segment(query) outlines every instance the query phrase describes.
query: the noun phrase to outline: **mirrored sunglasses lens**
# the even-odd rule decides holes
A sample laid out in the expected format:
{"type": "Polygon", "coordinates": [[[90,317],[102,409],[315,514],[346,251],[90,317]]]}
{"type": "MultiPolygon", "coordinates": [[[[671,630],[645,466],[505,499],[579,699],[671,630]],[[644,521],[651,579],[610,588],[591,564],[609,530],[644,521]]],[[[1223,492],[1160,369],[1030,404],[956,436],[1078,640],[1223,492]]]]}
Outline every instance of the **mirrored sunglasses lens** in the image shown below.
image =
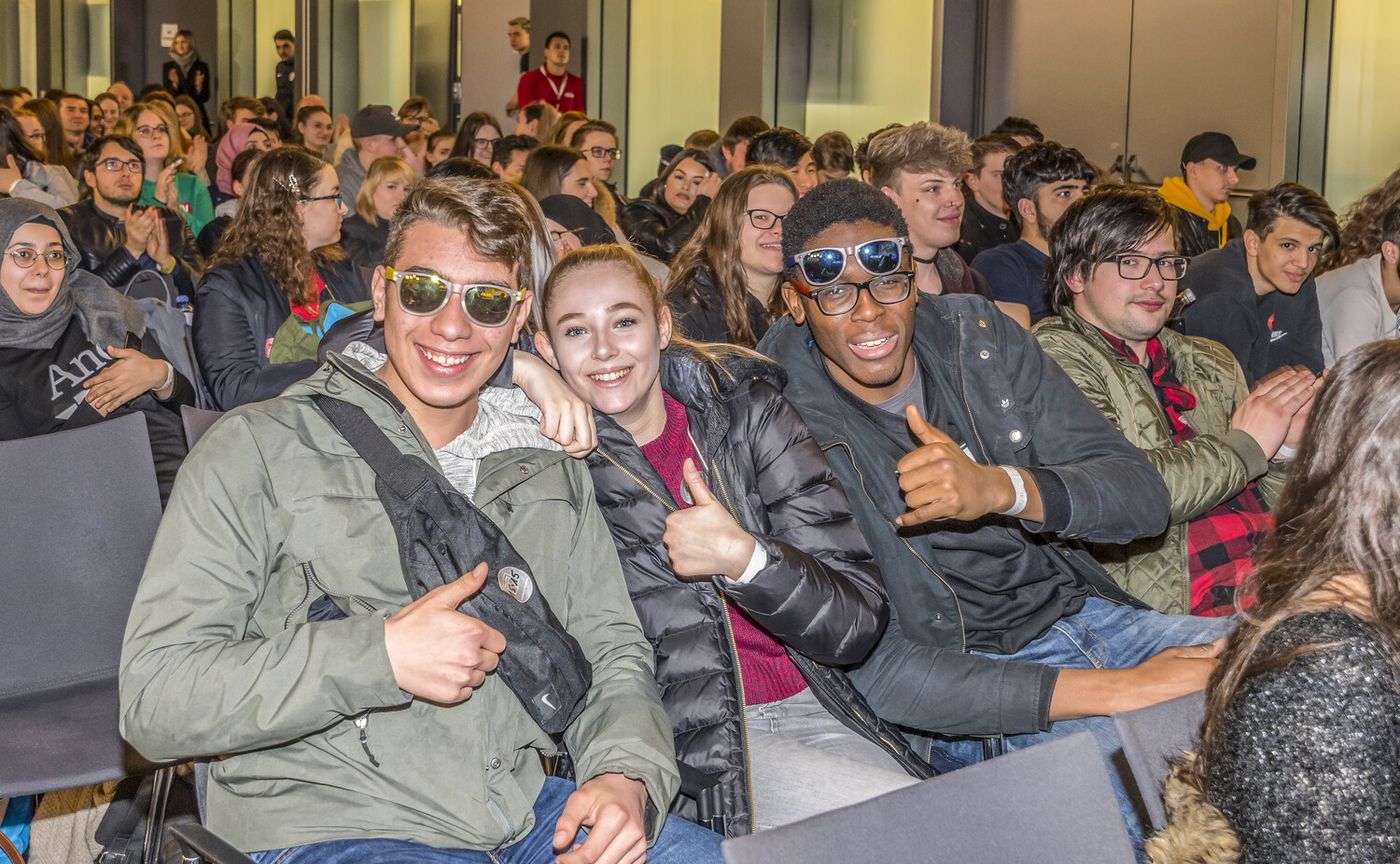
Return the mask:
{"type": "Polygon", "coordinates": [[[469,317],[480,324],[493,327],[502,325],[508,320],[513,304],[512,292],[494,286],[477,286],[467,291],[467,312],[469,317]]]}
{"type": "Polygon", "coordinates": [[[402,274],[399,281],[399,300],[404,309],[412,314],[427,315],[438,312],[445,304],[450,291],[447,287],[424,275],[418,274],[402,274]]]}
{"type": "Polygon", "coordinates": [[[821,249],[806,253],[799,259],[802,271],[809,284],[816,286],[829,284],[840,278],[845,266],[845,253],[838,249],[821,249]]]}
{"type": "Polygon", "coordinates": [[[877,240],[862,245],[856,250],[858,258],[864,269],[872,275],[882,275],[894,272],[899,268],[901,253],[901,246],[896,240],[877,240]]]}

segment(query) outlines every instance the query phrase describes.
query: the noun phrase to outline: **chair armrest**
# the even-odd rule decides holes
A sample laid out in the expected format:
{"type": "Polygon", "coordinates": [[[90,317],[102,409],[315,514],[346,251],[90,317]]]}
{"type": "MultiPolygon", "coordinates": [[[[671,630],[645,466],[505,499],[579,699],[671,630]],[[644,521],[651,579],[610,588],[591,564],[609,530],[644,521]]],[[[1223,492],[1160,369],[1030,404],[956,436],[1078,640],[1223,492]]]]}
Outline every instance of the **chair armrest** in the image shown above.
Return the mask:
{"type": "Polygon", "coordinates": [[[192,860],[201,860],[206,864],[253,864],[253,860],[204,826],[194,823],[180,823],[169,825],[168,830],[178,843],[187,861],[192,860]]]}

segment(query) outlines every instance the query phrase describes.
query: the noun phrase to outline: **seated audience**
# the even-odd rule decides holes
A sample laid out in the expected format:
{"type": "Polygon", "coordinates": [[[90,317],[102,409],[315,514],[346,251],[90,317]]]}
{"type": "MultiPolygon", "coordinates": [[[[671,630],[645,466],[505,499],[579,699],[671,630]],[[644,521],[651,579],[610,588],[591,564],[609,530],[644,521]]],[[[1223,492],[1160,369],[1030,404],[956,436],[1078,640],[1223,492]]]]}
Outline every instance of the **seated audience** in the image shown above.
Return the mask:
{"type": "Polygon", "coordinates": [[[196,234],[214,218],[213,205],[207,186],[193,173],[180,169],[186,167],[182,154],[176,153],[171,123],[167,119],[168,109],[163,110],[147,103],[139,103],[123,112],[112,133],[135,140],[141,148],[145,169],[137,203],[149,206],[158,205],[168,207],[180,214],[188,223],[192,233],[196,234]]]}
{"type": "Polygon", "coordinates": [[[1191,259],[1209,250],[1221,248],[1229,241],[1242,235],[1239,220],[1232,215],[1228,197],[1239,182],[1239,170],[1252,171],[1257,163],[1256,158],[1240,154],[1230,136],[1219,132],[1203,132],[1191,138],[1184,147],[1180,162],[1183,176],[1165,178],[1158,191],[1169,203],[1180,211],[1178,217],[1179,231],[1178,244],[1181,253],[1191,259]]]}
{"type": "Polygon", "coordinates": [[[492,162],[495,143],[503,137],[500,125],[493,115],[486,112],[473,112],[463,118],[456,135],[451,153],[453,157],[466,156],[474,159],[489,167],[492,162]]]}
{"type": "Polygon", "coordinates": [[[54,96],[53,100],[58,108],[65,140],[75,157],[80,158],[92,140],[87,135],[90,122],[90,115],[86,98],[79,94],[71,93],[62,93],[54,96]]]}
{"type": "Polygon", "coordinates": [[[270,398],[315,371],[315,342],[344,310],[369,299],[367,287],[337,244],[344,207],[333,167],[298,148],[283,148],[258,157],[238,211],[196,291],[193,338],[196,357],[215,406],[224,411],[246,403],[270,398]]]}
{"type": "Polygon", "coordinates": [[[250,122],[262,123],[272,137],[277,138],[279,145],[282,141],[290,139],[292,131],[291,124],[291,118],[284,116],[282,107],[275,98],[264,96],[259,101],[263,104],[264,112],[262,116],[250,122]]]}
{"type": "Polygon", "coordinates": [[[720,138],[708,148],[710,163],[723,179],[747,166],[747,148],[755,136],[771,128],[767,121],[753,115],[744,115],[733,120],[720,138]]]}
{"type": "Polygon", "coordinates": [[[428,169],[435,167],[450,157],[455,140],[455,135],[451,130],[439,129],[428,136],[426,140],[425,163],[428,169]]]}
{"type": "MultiPolygon", "coordinates": [[[[990,292],[982,276],[967,265],[955,250],[960,237],[964,201],[959,183],[971,164],[969,140],[961,131],[931,123],[922,122],[886,131],[870,143],[869,151],[871,183],[898,206],[909,228],[908,237],[917,290],[927,294],[976,293],[990,297],[990,292]]],[[[1024,326],[1030,327],[1025,307],[1007,303],[1000,308],[1024,326]]]]}
{"type": "Polygon", "coordinates": [[[854,156],[857,169],[861,180],[867,183],[871,183],[871,167],[869,157],[869,151],[872,141],[879,135],[892,129],[903,128],[905,124],[896,122],[871,132],[856,145],[854,156]]]}
{"type": "Polygon", "coordinates": [[[973,264],[980,253],[996,246],[1015,242],[1018,236],[1004,192],[1003,176],[1006,160],[1022,148],[1012,137],[1004,135],[986,135],[973,140],[971,144],[972,168],[964,177],[965,207],[957,250],[966,263],[973,264]]]}
{"type": "Polygon", "coordinates": [[[849,177],[855,168],[854,148],[849,136],[837,129],[820,135],[813,144],[812,153],[818,183],[849,177]]]}
{"type": "Polygon", "coordinates": [[[777,165],[787,172],[795,187],[800,198],[817,185],[818,181],[812,143],[799,132],[785,127],[764,130],[753,138],[746,153],[746,165],[764,164],[777,165]]]}
{"type": "Polygon", "coordinates": [[[206,260],[212,259],[221,242],[223,237],[238,211],[252,165],[262,154],[262,150],[252,149],[241,152],[233,160],[231,170],[233,196],[220,203],[215,209],[215,217],[201,232],[197,239],[200,254],[206,260]]]}
{"type": "Polygon", "coordinates": [[[232,166],[235,159],[240,153],[251,150],[261,152],[266,152],[276,148],[266,129],[253,122],[234,123],[219,141],[215,154],[216,170],[216,187],[220,195],[226,200],[234,195],[232,166]]]}
{"type": "MultiPolygon", "coordinates": [[[[50,207],[59,208],[74,204],[78,199],[78,190],[73,178],[63,166],[43,164],[43,153],[25,131],[23,118],[0,105],[0,192],[10,197],[32,200],[50,207]]],[[[20,113],[37,127],[37,120],[33,114],[21,109],[20,113]]],[[[39,145],[43,143],[42,129],[40,129],[39,145]]]]}
{"type": "Polygon", "coordinates": [[[531,151],[540,145],[538,140],[530,136],[514,134],[498,139],[492,147],[490,166],[498,178],[508,182],[519,183],[523,175],[525,165],[531,151]]]}
{"type": "Polygon", "coordinates": [[[118,118],[122,109],[119,102],[115,96],[109,92],[103,92],[94,97],[94,102],[98,105],[102,115],[104,134],[110,133],[118,118]]]}
{"type": "Polygon", "coordinates": [[[236,96],[224,101],[221,106],[221,135],[235,124],[247,122],[266,117],[266,109],[260,100],[245,96],[236,96]]]}
{"type": "Polygon", "coordinates": [[[145,415],[162,502],[166,499],[186,450],[179,406],[194,403],[194,388],[167,360],[139,308],[95,276],[76,267],[80,253],[56,211],[34,201],[14,198],[0,200],[0,233],[4,255],[0,262],[0,433],[0,440],[26,438],[89,425],[137,411],[145,415]]]}
{"type": "Polygon", "coordinates": [[[1395,421],[1400,402],[1400,344],[1388,341],[1361,346],[1342,358],[1323,387],[1277,510],[1279,534],[1248,581],[1248,592],[1256,601],[1228,642],[1208,688],[1205,718],[1194,755],[1175,768],[1166,786],[1169,827],[1147,844],[1153,862],[1269,862],[1279,864],[1394,861],[1400,856],[1400,631],[1395,514],[1400,511],[1400,444],[1395,421]]]}
{"type": "Polygon", "coordinates": [[[1005,135],[1012,138],[1023,147],[1027,147],[1033,144],[1045,141],[1045,135],[1036,123],[1024,117],[1012,116],[1007,116],[988,134],[1005,135]]]}
{"type": "Polygon", "coordinates": [[[537,201],[553,195],[563,194],[577,197],[590,207],[598,195],[589,163],[581,152],[572,148],[553,145],[544,145],[530,152],[524,167],[521,183],[537,201]]]}
{"type": "Polygon", "coordinates": [[[1241,603],[1236,591],[1251,569],[1251,558],[1271,534],[1270,510],[1286,477],[1288,461],[1296,450],[1319,379],[1308,371],[1285,370],[1250,392],[1236,359],[1218,343],[1165,329],[1190,259],[1176,253],[1175,210],[1154,192],[1112,185],[1068,208],[1051,232],[1050,265],[1058,315],[1044,319],[1034,330],[1041,347],[1164,477],[1173,507],[1166,532],[1125,544],[1098,544],[1091,547],[1096,558],[1126,591],[1164,613],[1220,616],[1233,614],[1241,603]]]}
{"type": "MultiPolygon", "coordinates": [[[[747,350],[673,340],[670,316],[656,284],[632,252],[612,244],[575,252],[556,265],[541,296],[537,348],[595,413],[599,451],[588,458],[599,506],[613,534],[632,601],[657,655],[656,680],[675,731],[678,760],[714,777],[720,809],[710,825],[732,835],[786,824],[906,786],[931,773],[894,728],[879,721],[839,667],[861,661],[879,637],[887,610],[878,575],[840,486],[835,483],[820,450],[778,388],[784,376],[776,366],[747,350]]],[[[691,818],[699,816],[695,801],[684,801],[679,812],[691,818]]]]}
{"type": "Polygon", "coordinates": [[[176,212],[161,206],[142,206],[137,203],[144,165],[139,144],[121,136],[105,136],[95,141],[84,156],[82,179],[88,193],[82,202],[60,212],[80,255],[72,265],[93,273],[113,288],[124,288],[138,272],[156,271],[166,277],[175,295],[193,296],[195,285],[204,263],[188,225],[176,212]]]}
{"type": "Polygon", "coordinates": [[[493,180],[498,179],[495,173],[489,168],[476,160],[469,157],[450,157],[428,169],[425,176],[434,177],[446,177],[476,180],[493,180]]]}
{"type": "Polygon", "coordinates": [[[696,232],[674,259],[665,292],[678,334],[695,341],[732,344],[752,348],[762,338],[772,320],[784,313],[778,293],[784,271],[781,240],[783,221],[798,196],[788,173],[775,166],[754,164],[740,170],[724,182],[696,232]]]}
{"type": "Polygon", "coordinates": [[[703,219],[712,198],[718,191],[720,181],[704,151],[682,149],[674,155],[664,167],[650,195],[631,200],[622,210],[619,221],[625,234],[639,250],[668,264],[696,231],[703,219]]]}
{"type": "Polygon", "coordinates": [[[1338,228],[1333,210],[1321,196],[1297,183],[1282,183],[1249,198],[1249,221],[1243,236],[1194,259],[1182,283],[1188,302],[1182,313],[1182,332],[1219,341],[1235,356],[1251,386],[1279,368],[1302,365],[1319,375],[1323,369],[1321,324],[1316,283],[1311,275],[1323,251],[1337,240],[1338,228]]]}
{"type": "Polygon", "coordinates": [[[545,102],[536,102],[524,106],[518,114],[516,123],[512,130],[512,135],[524,135],[536,138],[541,142],[548,142],[552,137],[559,120],[559,112],[545,102]]]}
{"type": "Polygon", "coordinates": [[[593,119],[579,126],[574,132],[569,144],[584,154],[589,162],[594,178],[603,184],[613,201],[615,209],[619,211],[629,201],[618,189],[612,178],[620,156],[616,127],[607,121],[593,119]]]}
{"type": "Polygon", "coordinates": [[[570,142],[576,130],[589,120],[588,116],[581,111],[568,111],[560,115],[550,138],[546,143],[557,146],[570,146],[570,142]]]}
{"type": "MultiPolygon", "coordinates": [[[[784,257],[795,262],[782,292],[792,317],[776,321],[758,348],[787,372],[786,394],[826,454],[881,569],[891,604],[891,619],[872,656],[849,672],[880,718],[937,736],[994,736],[988,747],[1013,750],[1076,731],[1093,731],[1108,761],[1120,747],[1109,715],[1201,689],[1214,665],[1212,640],[1229,632],[1230,620],[1161,615],[1122,590],[1078,541],[1122,543],[1164,531],[1170,511],[1163,479],[1043,353],[1033,338],[983,298],[914,291],[904,218],[889,197],[854,179],[822,184],[795,205],[784,221],[784,257]]],[[[956,765],[982,760],[985,743],[978,738],[934,738],[934,754],[956,765]]],[[[1113,782],[1130,831],[1142,839],[1134,803],[1119,778],[1113,782]]]]}
{"type": "Polygon", "coordinates": [[[47,165],[62,167],[72,177],[76,177],[80,171],[78,162],[80,155],[72,150],[66,141],[61,118],[56,105],[47,98],[30,99],[22,105],[22,110],[31,114],[37,118],[44,134],[43,145],[43,162],[47,165]]]}
{"type": "Polygon", "coordinates": [[[1316,279],[1322,334],[1323,361],[1330,368],[1344,355],[1360,345],[1373,341],[1400,336],[1400,202],[1384,215],[1375,253],[1320,275],[1316,279]]]}
{"type": "Polygon", "coordinates": [[[362,267],[373,268],[383,263],[389,224],[394,212],[407,195],[414,178],[412,170],[402,158],[387,155],[378,159],[372,164],[355,202],[355,212],[342,220],[340,245],[350,261],[362,267]]]}
{"type": "Polygon", "coordinates": [[[1384,180],[1366,192],[1353,204],[1349,207],[1341,221],[1340,237],[1336,247],[1328,250],[1319,266],[1319,274],[1350,264],[1375,254],[1380,247],[1384,223],[1389,212],[1400,203],[1400,167],[1384,180]]]}
{"type": "Polygon", "coordinates": [[[331,157],[330,148],[332,143],[334,124],[332,116],[324,106],[316,105],[309,105],[299,109],[296,114],[292,140],[318,157],[328,161],[331,157]]]}
{"type": "Polygon", "coordinates": [[[183,95],[177,97],[175,110],[180,130],[187,136],[192,139],[206,134],[200,126],[201,116],[197,105],[191,97],[183,95]]]}
{"type": "Polygon", "coordinates": [[[440,125],[433,115],[430,101],[424,96],[417,95],[410,97],[402,103],[397,113],[397,117],[401,123],[415,126],[419,134],[425,137],[439,130],[440,125]]]}
{"type": "Polygon", "coordinates": [[[350,133],[354,142],[353,150],[347,150],[335,167],[342,195],[346,200],[355,201],[370,165],[381,156],[399,156],[405,158],[417,173],[418,168],[409,157],[411,152],[404,136],[416,130],[416,126],[399,122],[388,105],[367,105],[356,114],[351,122],[350,133]]]}
{"type": "Polygon", "coordinates": [[[561,258],[573,250],[587,246],[617,243],[618,239],[613,229],[591,208],[575,195],[557,194],[538,200],[544,216],[544,221],[555,251],[556,258],[561,258]]]}
{"type": "MultiPolygon", "coordinates": [[[[719,836],[665,813],[679,785],[673,746],[653,677],[652,654],[628,600],[613,545],[597,508],[587,470],[540,435],[541,414],[512,391],[485,388],[530,313],[534,241],[542,232],[531,208],[499,183],[419,182],[392,222],[387,264],[374,271],[374,317],[383,322],[385,352],[355,344],[280,398],[246,408],[212,426],[182,474],[133,605],[121,670],[122,732],[137,750],[162,761],[218,752],[208,789],[208,823],[222,838],[261,861],[459,861],[500,859],[525,864],[640,861],[719,864],[719,836]],[[369,434],[439,479],[432,500],[459,507],[469,522],[439,569],[429,561],[400,557],[396,531],[412,531],[388,517],[372,469],[316,403],[319,398],[347,405],[369,434]],[[570,650],[540,692],[502,677],[512,659],[501,631],[481,620],[472,599],[489,579],[498,599],[536,600],[545,627],[570,650]],[[559,748],[537,717],[561,727],[576,781],[546,777],[540,757],[559,748]],[[576,686],[583,691],[566,706],[549,703],[576,686]],[[318,586],[303,598],[307,578],[318,586]]],[[[308,156],[281,151],[260,158],[250,195],[260,194],[264,173],[308,156]]]]}
{"type": "Polygon", "coordinates": [[[1007,159],[1002,185],[1012,219],[1018,226],[1019,238],[1016,242],[993,247],[977,257],[976,270],[985,277],[996,300],[1026,306],[1032,324],[1050,315],[1052,289],[1047,272],[1050,233],[1056,222],[1071,205],[1086,193],[1095,178],[1093,168],[1078,150],[1052,142],[1030,144],[1007,159]]]}

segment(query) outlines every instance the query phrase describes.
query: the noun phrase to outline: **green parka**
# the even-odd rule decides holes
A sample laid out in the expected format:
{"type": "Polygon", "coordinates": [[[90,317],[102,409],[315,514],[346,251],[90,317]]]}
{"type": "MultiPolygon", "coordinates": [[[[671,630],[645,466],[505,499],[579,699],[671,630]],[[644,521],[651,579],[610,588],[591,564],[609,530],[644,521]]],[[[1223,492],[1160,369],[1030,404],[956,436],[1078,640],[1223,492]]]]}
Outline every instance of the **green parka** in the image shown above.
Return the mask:
{"type": "Polygon", "coordinates": [[[1158,334],[1180,384],[1197,397],[1197,406],[1183,416],[1199,436],[1179,444],[1172,443],[1170,424],[1158,401],[1147,370],[1119,355],[1097,330],[1069,308],[1041,321],[1033,330],[1038,341],[1100,411],[1140,450],[1163,476],[1171,497],[1170,525],[1164,534],[1123,545],[1095,544],[1092,553],[1123,588],[1160,611],[1172,614],[1190,613],[1190,580],[1187,547],[1187,523],[1240,493],[1254,479],[1266,505],[1272,506],[1286,478],[1286,465],[1269,462],[1259,444],[1246,432],[1230,429],[1232,414],[1249,392],[1242,371],[1228,350],[1212,340],[1185,336],[1165,328],[1158,334]]]}
{"type": "MultiPolygon", "coordinates": [[[[399,838],[438,847],[492,849],[518,840],[533,827],[532,805],[545,781],[539,754],[555,747],[510,690],[494,675],[464,703],[446,707],[411,698],[397,686],[384,643],[385,616],[409,603],[393,529],[375,492],[375,475],[309,400],[317,391],[360,405],[400,449],[438,465],[434,452],[380,380],[352,360],[334,354],[327,365],[277,399],[240,407],[217,422],[183,463],[128,621],[120,677],[122,734],[148,758],[168,761],[214,754],[208,800],[211,827],[242,850],[267,850],[338,838],[399,838]],[[308,624],[307,608],[326,594],[349,618],[308,624]]],[[[545,449],[519,448],[497,451],[481,460],[473,500],[527,560],[555,614],[582,645],[595,670],[586,708],[564,736],[581,782],[609,771],[644,781],[656,810],[664,815],[678,786],[671,728],[655,689],[652,653],[636,618],[585,464],[545,449]]]]}

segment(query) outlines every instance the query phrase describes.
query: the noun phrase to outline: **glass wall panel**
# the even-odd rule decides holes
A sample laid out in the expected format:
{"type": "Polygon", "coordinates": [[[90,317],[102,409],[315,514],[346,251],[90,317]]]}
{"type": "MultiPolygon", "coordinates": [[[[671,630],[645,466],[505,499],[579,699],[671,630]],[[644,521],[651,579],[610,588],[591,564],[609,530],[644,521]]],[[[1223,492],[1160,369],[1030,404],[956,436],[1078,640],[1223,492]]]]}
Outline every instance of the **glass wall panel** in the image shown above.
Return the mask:
{"type": "Polygon", "coordinates": [[[634,195],[656,175],[661,146],[681,143],[693,131],[718,127],[721,17],[722,0],[689,0],[683,4],[673,0],[632,0],[630,11],[628,106],[624,148],[627,190],[634,195]]]}
{"type": "Polygon", "coordinates": [[[1382,180],[1400,165],[1400,113],[1394,109],[1389,85],[1400,77],[1400,54],[1394,47],[1400,32],[1400,4],[1390,0],[1336,0],[1333,20],[1324,194],[1340,213],[1369,188],[1382,180]]]}
{"type": "Polygon", "coordinates": [[[63,89],[80,94],[98,93],[105,89],[110,82],[112,71],[110,48],[111,42],[110,0],[65,0],[63,19],[63,46],[64,62],[63,89]]]}
{"type": "Polygon", "coordinates": [[[359,45],[358,86],[359,104],[385,104],[396,110],[409,97],[412,78],[412,0],[359,0],[359,45]]]}
{"type": "Polygon", "coordinates": [[[929,118],[935,5],[927,0],[811,0],[809,73],[805,130],[810,139],[830,130],[844,130],[855,140],[891,122],[908,123],[929,118]]]}
{"type": "Polygon", "coordinates": [[[296,33],[296,0],[256,0],[254,26],[254,55],[256,59],[255,92],[257,96],[276,96],[276,66],[280,59],[276,52],[273,36],[277,31],[285,29],[296,33]]]}
{"type": "Polygon", "coordinates": [[[7,82],[6,86],[24,85],[34,92],[38,90],[37,58],[36,47],[38,41],[36,9],[35,0],[0,0],[0,80],[7,82]]]}

